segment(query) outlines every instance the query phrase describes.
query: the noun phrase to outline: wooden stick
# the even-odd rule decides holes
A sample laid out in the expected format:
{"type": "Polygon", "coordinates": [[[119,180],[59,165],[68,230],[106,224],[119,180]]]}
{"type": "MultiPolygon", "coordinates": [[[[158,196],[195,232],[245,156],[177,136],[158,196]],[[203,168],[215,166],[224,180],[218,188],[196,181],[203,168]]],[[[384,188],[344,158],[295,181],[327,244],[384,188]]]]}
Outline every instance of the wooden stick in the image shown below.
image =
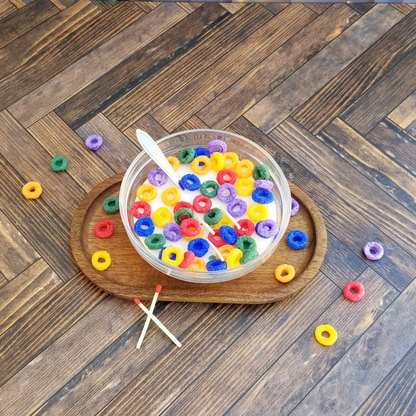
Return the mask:
{"type": "MultiPolygon", "coordinates": [[[[150,323],[151,317],[147,316],[141,335],[138,342],[136,346],[137,349],[140,349],[140,347],[143,341],[149,325],[150,323]]],[[[162,288],[162,287],[159,283],[156,287],[155,292],[149,311],[153,314],[154,309],[157,301],[158,296],[162,288]]]]}
{"type": "Polygon", "coordinates": [[[179,349],[182,345],[166,327],[160,322],[158,318],[153,315],[141,302],[138,298],[135,298],[134,301],[160,328],[175,344],[179,349]]]}

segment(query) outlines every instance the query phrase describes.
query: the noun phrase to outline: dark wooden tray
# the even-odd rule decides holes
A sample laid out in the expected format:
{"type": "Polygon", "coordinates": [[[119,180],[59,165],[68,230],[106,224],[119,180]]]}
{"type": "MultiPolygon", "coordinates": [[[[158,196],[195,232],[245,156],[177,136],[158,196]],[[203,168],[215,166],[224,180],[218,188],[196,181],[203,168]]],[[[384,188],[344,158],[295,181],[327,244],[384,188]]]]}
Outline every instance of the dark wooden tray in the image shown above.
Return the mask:
{"type": "Polygon", "coordinates": [[[132,246],[127,236],[119,213],[113,214],[106,214],[102,207],[104,199],[110,196],[118,196],[123,174],[119,174],[107,179],[92,190],[80,204],[75,213],[71,227],[71,244],[74,257],[80,268],[91,281],[104,290],[118,297],[130,299],[137,297],[143,300],[150,300],[153,296],[156,284],[160,283],[164,287],[158,299],[166,301],[224,303],[240,303],[253,304],[275,302],[292,295],[304,287],[313,279],[322,263],[326,252],[327,240],[326,230],[321,214],[312,200],[296,186],[290,185],[292,195],[300,204],[299,213],[291,219],[285,235],[275,252],[268,261],[253,272],[232,281],[212,284],[200,284],[181,281],[159,272],[142,259],[132,246]],[[309,242],[303,250],[293,250],[286,244],[286,235],[293,229],[300,229],[308,234],[309,242]],[[97,271],[91,264],[92,253],[99,250],[106,250],[111,254],[112,265],[105,271],[97,271]],[[283,285],[274,278],[274,270],[282,263],[294,265],[297,276],[290,282],[283,285]],[[109,239],[99,239],[94,235],[93,226],[102,219],[112,220],[115,228],[114,234],[109,239]]]}

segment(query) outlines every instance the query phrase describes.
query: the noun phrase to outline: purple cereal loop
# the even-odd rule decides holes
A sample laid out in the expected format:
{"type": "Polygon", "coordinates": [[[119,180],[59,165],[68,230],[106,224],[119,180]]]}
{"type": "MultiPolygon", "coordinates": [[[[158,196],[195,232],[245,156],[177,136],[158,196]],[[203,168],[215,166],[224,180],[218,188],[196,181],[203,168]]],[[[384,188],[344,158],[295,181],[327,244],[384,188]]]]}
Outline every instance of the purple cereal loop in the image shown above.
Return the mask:
{"type": "Polygon", "coordinates": [[[244,215],[247,209],[247,203],[244,201],[240,199],[235,199],[229,203],[227,207],[227,210],[229,214],[235,218],[244,215]],[[240,209],[236,211],[234,211],[235,206],[236,207],[240,207],[240,209]]]}
{"type": "Polygon", "coordinates": [[[299,203],[293,198],[291,198],[291,216],[295,216],[298,213],[299,209],[299,203]]]}
{"type": "Polygon", "coordinates": [[[254,185],[255,189],[259,189],[270,190],[273,188],[273,184],[271,181],[267,180],[256,180],[255,182],[254,180],[254,185]]]}
{"type": "Polygon", "coordinates": [[[279,226],[274,220],[268,219],[260,221],[256,226],[256,229],[257,233],[260,237],[267,238],[269,238],[275,236],[279,231],[279,226]]]}
{"type": "Polygon", "coordinates": [[[162,169],[158,168],[153,168],[148,174],[148,180],[151,185],[157,186],[161,186],[165,184],[167,182],[168,178],[166,174],[162,169]],[[155,179],[157,175],[161,175],[159,179],[155,179]]]}
{"type": "Polygon", "coordinates": [[[227,183],[225,183],[220,186],[219,187],[217,191],[217,196],[220,200],[221,201],[225,203],[229,203],[230,202],[236,198],[236,189],[234,185],[227,183]],[[229,195],[224,195],[224,194],[227,189],[229,191],[229,195]]]}
{"type": "Polygon", "coordinates": [[[174,223],[167,223],[164,228],[163,233],[166,239],[170,241],[175,242],[179,241],[182,237],[182,235],[180,231],[180,227],[178,224],[174,223]]]}
{"type": "Polygon", "coordinates": [[[86,146],[91,150],[97,151],[103,142],[103,138],[101,136],[97,135],[89,135],[85,141],[86,146]]]}
{"type": "Polygon", "coordinates": [[[227,152],[227,146],[225,142],[221,140],[214,140],[210,141],[207,147],[208,150],[210,154],[214,153],[215,152],[223,153],[227,152]]]}
{"type": "Polygon", "coordinates": [[[384,254],[384,250],[382,245],[376,242],[369,242],[364,246],[363,250],[366,257],[370,260],[379,260],[384,254]],[[373,254],[372,250],[373,251],[375,252],[373,254]]]}

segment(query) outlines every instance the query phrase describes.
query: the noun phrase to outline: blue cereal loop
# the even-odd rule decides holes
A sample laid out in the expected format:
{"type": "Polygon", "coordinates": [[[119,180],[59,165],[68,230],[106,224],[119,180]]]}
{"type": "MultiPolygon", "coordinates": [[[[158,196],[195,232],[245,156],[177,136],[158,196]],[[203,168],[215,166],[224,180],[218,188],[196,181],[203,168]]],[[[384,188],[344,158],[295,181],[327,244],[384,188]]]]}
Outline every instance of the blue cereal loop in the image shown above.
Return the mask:
{"type": "Polygon", "coordinates": [[[262,189],[257,189],[252,192],[252,198],[256,203],[265,205],[270,203],[274,201],[274,196],[272,192],[268,190],[262,189]]]}
{"type": "Polygon", "coordinates": [[[139,219],[135,223],[134,227],[134,231],[141,237],[145,237],[152,234],[154,231],[155,227],[151,218],[152,217],[143,217],[139,219]],[[143,226],[145,226],[148,228],[143,228],[143,226]]]}
{"type": "Polygon", "coordinates": [[[227,264],[226,262],[219,259],[214,259],[216,260],[210,260],[206,265],[207,272],[208,271],[213,271],[226,270],[227,268],[227,264]]]}
{"type": "Polygon", "coordinates": [[[184,188],[190,191],[195,191],[199,189],[201,185],[199,178],[196,175],[192,174],[186,174],[181,178],[180,182],[184,188]]]}
{"type": "Polygon", "coordinates": [[[162,248],[159,253],[158,257],[161,261],[163,252],[167,247],[166,246],[162,248]]]}
{"type": "Polygon", "coordinates": [[[208,150],[204,148],[200,147],[196,147],[198,148],[195,148],[195,158],[199,156],[205,156],[209,158],[210,158],[210,154],[208,150]]]}
{"type": "Polygon", "coordinates": [[[291,248],[296,249],[300,249],[305,247],[308,241],[308,239],[307,235],[303,232],[299,230],[293,230],[288,234],[287,239],[288,244],[291,248]]]}
{"type": "Polygon", "coordinates": [[[208,241],[202,238],[197,238],[189,242],[188,247],[188,251],[192,251],[195,255],[197,257],[202,257],[207,253],[209,249],[209,245],[208,241]]]}
{"type": "Polygon", "coordinates": [[[237,233],[235,229],[229,226],[224,225],[219,228],[220,237],[228,244],[230,245],[234,245],[237,241],[238,237],[237,233]]]}

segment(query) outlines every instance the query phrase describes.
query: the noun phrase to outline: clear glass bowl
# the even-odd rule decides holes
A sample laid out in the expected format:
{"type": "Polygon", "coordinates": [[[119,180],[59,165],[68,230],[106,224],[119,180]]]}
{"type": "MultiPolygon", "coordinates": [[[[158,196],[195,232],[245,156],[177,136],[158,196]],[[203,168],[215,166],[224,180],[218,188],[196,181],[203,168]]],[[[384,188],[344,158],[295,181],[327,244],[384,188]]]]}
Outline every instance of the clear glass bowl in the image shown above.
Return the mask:
{"type": "Polygon", "coordinates": [[[122,181],[119,198],[119,203],[122,220],[128,236],[133,246],[143,259],[156,269],[168,275],[181,280],[197,283],[213,283],[222,282],[238,278],[256,269],[268,259],[276,249],[286,230],[289,221],[291,208],[291,195],[288,183],[281,169],[270,155],[262,148],[244,137],[228,132],[216,130],[191,130],[173,134],[161,139],[157,142],[166,157],[171,156],[177,156],[184,147],[206,147],[211,140],[218,139],[225,141],[228,147],[228,151],[238,153],[240,160],[249,158],[254,164],[263,163],[268,167],[271,173],[271,180],[274,184],[273,191],[276,202],[276,216],[280,229],[278,234],[274,237],[272,242],[263,253],[249,263],[223,271],[206,272],[188,270],[172,266],[158,259],[142,243],[134,232],[134,218],[129,211],[136,198],[136,190],[147,178],[148,172],[156,166],[146,153],[142,152],[137,156],[128,169],[122,181]]]}

